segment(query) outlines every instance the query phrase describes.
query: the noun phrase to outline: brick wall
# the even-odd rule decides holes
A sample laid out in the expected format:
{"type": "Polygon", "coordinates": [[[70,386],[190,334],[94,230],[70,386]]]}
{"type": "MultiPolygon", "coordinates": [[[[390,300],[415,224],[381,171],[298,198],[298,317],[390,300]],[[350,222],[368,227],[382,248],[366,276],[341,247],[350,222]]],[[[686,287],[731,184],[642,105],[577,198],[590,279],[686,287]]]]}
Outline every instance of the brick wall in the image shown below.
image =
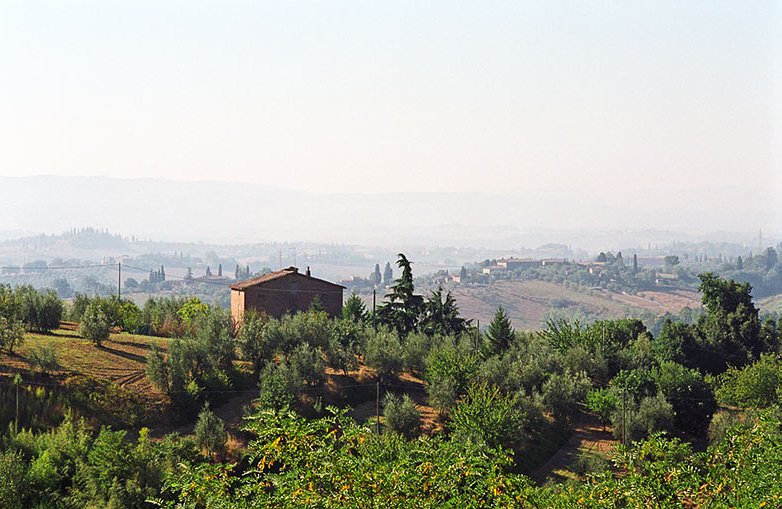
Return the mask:
{"type": "Polygon", "coordinates": [[[333,317],[341,314],[343,295],[342,289],[326,282],[299,274],[292,274],[287,276],[264,282],[256,286],[248,288],[242,291],[232,289],[231,296],[231,316],[240,321],[245,309],[254,309],[265,312],[271,316],[280,317],[286,313],[294,313],[308,310],[316,296],[328,314],[333,317]]]}

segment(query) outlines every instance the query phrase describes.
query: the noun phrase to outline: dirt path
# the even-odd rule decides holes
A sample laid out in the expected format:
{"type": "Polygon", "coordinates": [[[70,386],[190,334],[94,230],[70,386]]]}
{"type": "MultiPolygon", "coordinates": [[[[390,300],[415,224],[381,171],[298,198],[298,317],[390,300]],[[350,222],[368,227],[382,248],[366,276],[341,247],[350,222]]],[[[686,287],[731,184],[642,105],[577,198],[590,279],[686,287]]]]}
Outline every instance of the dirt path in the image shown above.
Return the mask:
{"type": "Polygon", "coordinates": [[[595,416],[584,412],[580,411],[575,420],[573,432],[567,443],[562,447],[543,465],[531,473],[530,477],[539,483],[543,483],[550,478],[558,480],[562,480],[568,476],[564,475],[569,465],[582,453],[595,453],[604,457],[608,456],[617,442],[609,428],[604,429],[595,416]]]}

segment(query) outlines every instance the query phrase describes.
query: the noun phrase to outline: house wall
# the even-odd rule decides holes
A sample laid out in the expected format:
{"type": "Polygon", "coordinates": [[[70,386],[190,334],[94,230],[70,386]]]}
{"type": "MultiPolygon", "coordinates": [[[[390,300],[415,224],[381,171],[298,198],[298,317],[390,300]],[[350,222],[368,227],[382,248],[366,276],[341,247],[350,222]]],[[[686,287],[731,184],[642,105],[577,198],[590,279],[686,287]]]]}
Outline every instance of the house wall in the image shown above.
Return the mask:
{"type": "Polygon", "coordinates": [[[230,303],[231,317],[238,323],[242,321],[244,313],[245,305],[244,292],[232,289],[230,296],[230,303]]]}
{"type": "Polygon", "coordinates": [[[341,315],[343,296],[343,289],[302,275],[295,274],[266,282],[243,290],[232,290],[231,299],[231,307],[232,317],[240,322],[245,310],[252,309],[264,312],[271,316],[279,318],[286,313],[295,313],[309,309],[314,299],[318,297],[326,312],[333,317],[341,315]]]}

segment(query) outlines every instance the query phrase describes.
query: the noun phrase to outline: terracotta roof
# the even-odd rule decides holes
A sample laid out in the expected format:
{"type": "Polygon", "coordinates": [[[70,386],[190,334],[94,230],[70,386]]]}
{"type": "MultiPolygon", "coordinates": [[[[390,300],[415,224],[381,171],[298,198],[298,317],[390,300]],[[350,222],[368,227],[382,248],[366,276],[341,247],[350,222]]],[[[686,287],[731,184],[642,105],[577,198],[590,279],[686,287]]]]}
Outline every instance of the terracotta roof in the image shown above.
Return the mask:
{"type": "Polygon", "coordinates": [[[290,276],[298,276],[323,283],[336,287],[344,289],[346,287],[331,282],[310,276],[303,275],[298,272],[298,268],[294,267],[288,267],[288,268],[265,274],[259,277],[254,278],[238,282],[231,286],[231,290],[242,290],[274,280],[290,276]]]}

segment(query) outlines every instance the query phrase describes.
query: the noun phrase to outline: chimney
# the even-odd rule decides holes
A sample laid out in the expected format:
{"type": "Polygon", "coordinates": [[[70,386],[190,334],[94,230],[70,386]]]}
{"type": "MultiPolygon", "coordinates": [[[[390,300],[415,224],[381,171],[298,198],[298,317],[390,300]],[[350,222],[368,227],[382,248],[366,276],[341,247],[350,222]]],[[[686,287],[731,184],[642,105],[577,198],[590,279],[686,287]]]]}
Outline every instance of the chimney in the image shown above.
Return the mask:
{"type": "Polygon", "coordinates": [[[306,271],[306,275],[307,277],[311,277],[311,273],[310,268],[311,267],[307,266],[306,271]]]}

